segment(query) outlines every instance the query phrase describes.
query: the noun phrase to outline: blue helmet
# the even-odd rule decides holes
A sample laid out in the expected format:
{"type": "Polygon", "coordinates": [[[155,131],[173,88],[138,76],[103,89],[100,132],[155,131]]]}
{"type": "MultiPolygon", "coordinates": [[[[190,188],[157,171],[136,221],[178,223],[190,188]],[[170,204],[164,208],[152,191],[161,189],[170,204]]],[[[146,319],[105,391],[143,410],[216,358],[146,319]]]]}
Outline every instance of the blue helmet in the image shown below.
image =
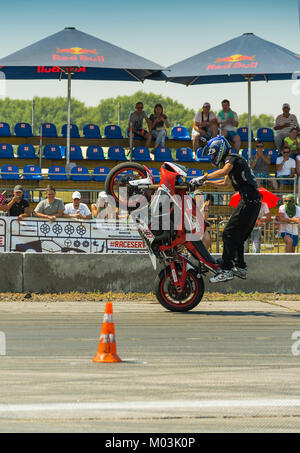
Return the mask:
{"type": "Polygon", "coordinates": [[[229,152],[230,148],[231,148],[229,143],[225,137],[221,136],[217,136],[217,137],[212,138],[207,144],[204,149],[202,155],[205,156],[211,156],[211,162],[216,166],[217,166],[225,159],[229,152]]]}

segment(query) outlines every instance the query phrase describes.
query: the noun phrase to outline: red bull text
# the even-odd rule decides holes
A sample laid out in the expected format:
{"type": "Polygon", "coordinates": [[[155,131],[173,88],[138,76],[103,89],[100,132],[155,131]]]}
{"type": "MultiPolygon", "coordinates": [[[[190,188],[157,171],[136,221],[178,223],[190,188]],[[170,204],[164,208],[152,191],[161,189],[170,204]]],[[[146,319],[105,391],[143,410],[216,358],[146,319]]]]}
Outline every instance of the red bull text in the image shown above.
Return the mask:
{"type": "Polygon", "coordinates": [[[236,54],[228,57],[220,58],[216,58],[216,60],[214,64],[212,64],[208,65],[206,69],[209,70],[231,69],[250,68],[255,68],[259,65],[257,61],[255,61],[255,54],[254,56],[250,56],[238,54],[236,54]],[[217,63],[227,63],[225,64],[215,64],[217,63]]]}
{"type": "Polygon", "coordinates": [[[71,48],[66,48],[62,49],[58,48],[56,49],[56,53],[52,54],[52,57],[53,61],[69,61],[67,60],[76,61],[85,61],[104,62],[104,56],[102,55],[98,55],[98,53],[95,48],[93,50],[77,47],[73,47],[71,48]],[[61,55],[63,54],[72,54],[70,55],[61,55]],[[90,55],[94,55],[92,56],[88,56],[90,55]]]}

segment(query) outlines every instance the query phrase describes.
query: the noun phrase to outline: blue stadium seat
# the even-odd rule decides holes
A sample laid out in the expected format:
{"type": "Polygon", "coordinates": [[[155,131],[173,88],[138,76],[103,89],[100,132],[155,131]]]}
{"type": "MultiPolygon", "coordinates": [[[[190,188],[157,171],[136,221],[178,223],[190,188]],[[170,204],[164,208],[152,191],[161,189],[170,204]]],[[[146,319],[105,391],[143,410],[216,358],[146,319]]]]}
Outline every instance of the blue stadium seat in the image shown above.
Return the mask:
{"type": "Polygon", "coordinates": [[[76,145],[71,145],[70,148],[70,160],[82,160],[83,158],[83,156],[82,151],[80,146],[76,145]]]}
{"type": "Polygon", "coordinates": [[[271,164],[276,164],[276,160],[279,156],[279,154],[277,150],[275,149],[265,149],[264,153],[271,157],[271,164]]]}
{"type": "Polygon", "coordinates": [[[23,168],[23,179],[26,180],[41,180],[42,178],[41,169],[39,166],[35,165],[28,165],[23,168]]]}
{"type": "Polygon", "coordinates": [[[165,162],[172,162],[173,160],[172,154],[170,149],[168,148],[163,147],[159,147],[154,150],[155,161],[165,162]]]}
{"type": "Polygon", "coordinates": [[[93,179],[94,181],[103,182],[105,181],[107,176],[110,171],[111,170],[107,167],[104,167],[100,166],[93,169],[93,179]]]}
{"type": "Polygon", "coordinates": [[[83,134],[85,138],[102,138],[101,135],[100,131],[99,126],[98,126],[94,124],[88,124],[83,127],[83,134]]]}
{"type": "MultiPolygon", "coordinates": [[[[73,138],[79,138],[80,136],[78,126],[74,124],[70,124],[70,137],[73,138]]],[[[61,134],[65,139],[67,136],[67,124],[62,125],[61,134]]]]}
{"type": "Polygon", "coordinates": [[[53,145],[49,144],[44,147],[44,158],[47,159],[62,159],[62,155],[61,148],[57,145],[53,145]]]}
{"type": "Polygon", "coordinates": [[[34,146],[30,144],[22,144],[18,146],[17,153],[17,157],[23,159],[21,158],[33,159],[37,158],[34,146]]]}
{"type": "Polygon", "coordinates": [[[102,147],[98,146],[89,146],[87,149],[86,153],[87,159],[105,160],[104,152],[103,151],[102,147]]]}
{"type": "Polygon", "coordinates": [[[273,142],[274,140],[274,133],[272,129],[270,128],[259,128],[257,131],[257,139],[263,142],[273,142]]]}
{"type": "Polygon", "coordinates": [[[188,168],[187,176],[186,178],[188,182],[192,179],[198,177],[202,176],[203,174],[202,170],[195,168],[190,168],[189,170],[188,168]]]}
{"type": "Polygon", "coordinates": [[[40,133],[42,136],[43,137],[56,137],[58,136],[56,127],[54,124],[50,123],[43,123],[42,125],[42,129],[40,132],[40,133]]]}
{"type": "Polygon", "coordinates": [[[147,147],[142,146],[138,146],[133,149],[132,155],[132,159],[136,161],[152,161],[149,150],[147,147]]]}
{"type": "Polygon", "coordinates": [[[19,169],[17,166],[13,165],[3,165],[1,169],[1,178],[4,180],[19,180],[20,178],[19,169]]]}
{"type": "Polygon", "coordinates": [[[4,122],[0,122],[0,136],[11,136],[11,133],[9,124],[4,122]]]}
{"type": "Polygon", "coordinates": [[[12,145],[8,144],[2,144],[4,143],[0,144],[0,158],[14,158],[14,154],[12,145]]]}
{"type": "Polygon", "coordinates": [[[192,149],[188,147],[182,147],[176,150],[176,160],[178,160],[180,162],[191,162],[195,161],[194,154],[192,149]]]}
{"type": "MultiPolygon", "coordinates": [[[[244,157],[248,162],[248,149],[244,149],[242,152],[242,157],[244,157]]],[[[255,155],[256,151],[255,149],[251,149],[251,157],[255,155]]]]}
{"type": "Polygon", "coordinates": [[[123,137],[121,130],[121,128],[117,125],[107,125],[104,130],[104,137],[108,139],[122,139],[123,137]]]}
{"type": "Polygon", "coordinates": [[[51,180],[64,181],[68,180],[65,169],[63,166],[59,166],[55,165],[54,166],[50,166],[48,170],[48,179],[51,180]]]}
{"type": "Polygon", "coordinates": [[[171,131],[171,135],[172,139],[177,140],[189,140],[191,139],[187,128],[184,126],[174,126],[171,131]]]}
{"type": "Polygon", "coordinates": [[[32,137],[33,135],[32,128],[30,124],[29,123],[21,122],[22,123],[17,123],[14,128],[14,131],[16,136],[27,137],[32,137]]]}
{"type": "MultiPolygon", "coordinates": [[[[236,130],[237,133],[240,137],[241,141],[248,141],[248,127],[241,127],[236,130]]],[[[251,132],[251,141],[254,141],[254,137],[252,129],[251,132]]]]}
{"type": "Polygon", "coordinates": [[[71,174],[70,179],[73,181],[90,181],[91,179],[90,175],[89,174],[89,170],[85,167],[80,166],[76,166],[71,169],[71,174]]]}
{"type": "Polygon", "coordinates": [[[124,161],[127,160],[126,157],[124,148],[117,146],[113,146],[108,149],[108,158],[111,160],[120,160],[124,161]]]}
{"type": "Polygon", "coordinates": [[[154,168],[150,168],[149,169],[152,173],[153,178],[154,176],[154,180],[155,184],[158,184],[160,181],[160,173],[158,169],[154,168]]]}
{"type": "Polygon", "coordinates": [[[198,148],[196,152],[196,161],[201,162],[211,162],[211,156],[204,156],[202,155],[203,151],[203,148],[198,148]]]}

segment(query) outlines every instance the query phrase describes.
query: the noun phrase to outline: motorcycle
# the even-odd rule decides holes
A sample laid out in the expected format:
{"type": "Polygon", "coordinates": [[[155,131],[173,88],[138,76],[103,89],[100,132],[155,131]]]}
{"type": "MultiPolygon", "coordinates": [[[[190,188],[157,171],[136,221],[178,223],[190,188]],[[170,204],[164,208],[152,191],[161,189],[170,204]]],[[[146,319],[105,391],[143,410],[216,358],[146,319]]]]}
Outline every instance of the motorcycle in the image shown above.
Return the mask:
{"type": "Polygon", "coordinates": [[[217,273],[220,265],[210,254],[205,247],[201,239],[204,231],[204,220],[194,200],[189,194],[195,189],[189,184],[185,183],[187,169],[181,165],[169,162],[163,163],[161,167],[161,177],[159,185],[154,183],[154,178],[150,169],[136,162],[125,162],[114,167],[107,176],[105,184],[105,190],[108,195],[112,196],[120,209],[127,209],[136,225],[139,233],[149,254],[154,269],[157,273],[154,285],[156,298],[161,305],[170,311],[179,312],[186,312],[197,306],[203,298],[204,290],[204,283],[203,276],[208,272],[217,273]]]}

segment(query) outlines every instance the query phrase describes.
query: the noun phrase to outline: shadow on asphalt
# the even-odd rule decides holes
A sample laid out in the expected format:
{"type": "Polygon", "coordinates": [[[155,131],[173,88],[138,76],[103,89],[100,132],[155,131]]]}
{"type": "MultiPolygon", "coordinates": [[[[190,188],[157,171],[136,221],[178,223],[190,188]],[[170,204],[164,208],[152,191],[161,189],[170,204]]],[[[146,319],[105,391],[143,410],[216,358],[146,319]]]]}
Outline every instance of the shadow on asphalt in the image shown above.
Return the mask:
{"type": "Polygon", "coordinates": [[[206,311],[190,310],[192,311],[177,313],[179,312],[172,312],[173,315],[187,315],[192,316],[196,315],[217,316],[228,316],[233,317],[231,316],[244,317],[249,316],[262,317],[285,318],[300,318],[300,313],[282,313],[268,312],[246,311],[224,311],[220,310],[216,311],[206,311]]]}

